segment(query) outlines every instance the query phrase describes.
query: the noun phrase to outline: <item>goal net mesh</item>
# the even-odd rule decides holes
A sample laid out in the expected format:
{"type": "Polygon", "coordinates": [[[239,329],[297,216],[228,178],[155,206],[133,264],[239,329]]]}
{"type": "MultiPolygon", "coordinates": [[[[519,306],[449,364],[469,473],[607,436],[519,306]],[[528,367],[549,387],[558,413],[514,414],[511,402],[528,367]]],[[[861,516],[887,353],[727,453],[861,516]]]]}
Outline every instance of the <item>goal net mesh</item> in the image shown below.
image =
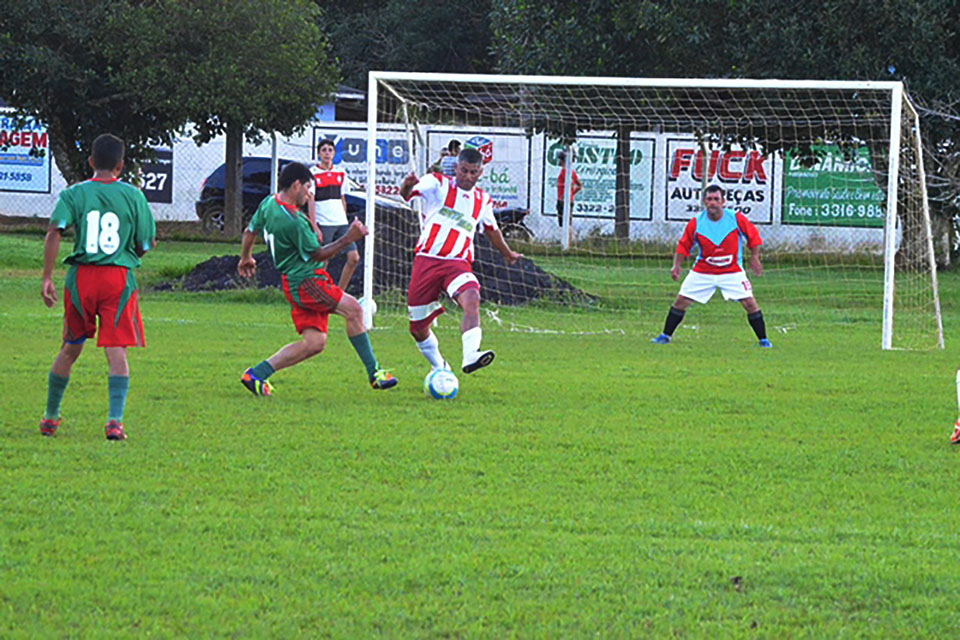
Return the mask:
{"type": "MultiPolygon", "coordinates": [[[[372,290],[381,314],[402,314],[420,219],[416,201],[407,206],[395,194],[404,173],[436,171],[451,139],[482,152],[484,173],[477,186],[490,193],[502,231],[513,249],[526,255],[518,266],[508,267],[479,231],[474,266],[482,287],[487,324],[516,330],[580,332],[635,331],[657,334],[679,286],[669,275],[674,250],[688,220],[702,211],[702,189],[709,184],[722,187],[727,208],[744,214],[760,231],[763,275],[747,273],[771,334],[868,323],[881,335],[885,292],[885,241],[891,232],[892,318],[891,348],[925,349],[942,345],[929,219],[925,204],[918,122],[907,99],[901,108],[899,145],[891,145],[893,83],[825,84],[726,86],[716,82],[665,85],[567,80],[553,85],[547,78],[448,78],[375,73],[377,158],[368,195],[381,194],[376,216],[372,290]],[[896,224],[885,225],[893,185],[896,192],[896,224]],[[576,177],[567,185],[567,167],[576,177]]],[[[712,304],[691,309],[681,330],[709,336],[728,320],[743,321],[740,304],[724,304],[718,291],[712,304]]],[[[743,266],[748,270],[749,252],[744,245],[743,266]]],[[[693,263],[687,259],[681,279],[693,263]]]]}

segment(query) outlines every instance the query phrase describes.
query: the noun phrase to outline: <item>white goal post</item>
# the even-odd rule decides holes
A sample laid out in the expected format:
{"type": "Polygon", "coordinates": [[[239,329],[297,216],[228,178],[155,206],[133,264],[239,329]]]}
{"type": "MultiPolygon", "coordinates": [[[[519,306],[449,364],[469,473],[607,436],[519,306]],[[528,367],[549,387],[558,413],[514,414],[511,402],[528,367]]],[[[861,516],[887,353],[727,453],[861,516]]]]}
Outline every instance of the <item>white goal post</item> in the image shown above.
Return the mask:
{"type": "MultiPolygon", "coordinates": [[[[386,191],[381,144],[385,135],[406,140],[407,155],[389,161],[422,175],[448,138],[463,137],[477,146],[500,136],[512,145],[509,159],[500,154],[501,176],[520,177],[498,204],[529,211],[521,248],[542,258],[546,270],[583,295],[574,312],[634,310],[628,294],[634,291],[653,328],[664,311],[663,294],[641,278],[631,282],[628,275],[663,266],[699,199],[699,183],[721,182],[730,203],[759,226],[770,271],[763,285],[782,310],[784,328],[815,324],[826,318],[858,323],[860,311],[880,320],[881,348],[944,348],[919,119],[901,82],[477,75],[372,71],[369,75],[366,133],[366,223],[370,232],[364,247],[363,284],[366,325],[373,326],[372,301],[386,289],[377,276],[385,242],[402,242],[379,237],[377,196],[386,191]],[[571,195],[571,180],[558,183],[557,149],[570,149],[564,170],[587,172],[585,163],[601,157],[583,196],[571,195]],[[590,270],[605,256],[613,257],[626,275],[590,270]],[[796,299],[808,295],[824,313],[806,312],[796,299]],[[760,174],[766,181],[761,188],[739,187],[760,174]],[[882,303],[875,317],[869,308],[882,303]]],[[[394,290],[402,274],[390,275],[394,290]]],[[[618,322],[603,314],[604,326],[618,322]]],[[[534,308],[553,305],[536,299],[534,308]]],[[[403,291],[394,291],[391,300],[400,300],[403,291]]],[[[568,300],[569,292],[550,300],[568,300]]],[[[498,177],[495,162],[489,172],[498,177]]]]}

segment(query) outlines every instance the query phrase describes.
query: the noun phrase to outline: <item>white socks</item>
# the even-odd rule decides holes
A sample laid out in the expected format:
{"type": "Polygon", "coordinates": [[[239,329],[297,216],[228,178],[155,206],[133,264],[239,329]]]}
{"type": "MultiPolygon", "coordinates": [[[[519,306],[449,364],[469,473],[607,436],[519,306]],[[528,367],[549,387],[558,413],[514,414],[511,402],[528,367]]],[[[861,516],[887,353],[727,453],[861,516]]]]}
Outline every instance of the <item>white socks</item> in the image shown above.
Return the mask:
{"type": "Polygon", "coordinates": [[[475,354],[479,351],[482,337],[482,331],[480,327],[475,327],[462,333],[463,357],[463,363],[471,363],[475,358],[475,354]]]}
{"type": "Polygon", "coordinates": [[[429,335],[425,340],[416,342],[418,348],[423,355],[428,361],[433,369],[438,369],[444,367],[444,360],[439,350],[438,340],[431,331],[429,335]]]}

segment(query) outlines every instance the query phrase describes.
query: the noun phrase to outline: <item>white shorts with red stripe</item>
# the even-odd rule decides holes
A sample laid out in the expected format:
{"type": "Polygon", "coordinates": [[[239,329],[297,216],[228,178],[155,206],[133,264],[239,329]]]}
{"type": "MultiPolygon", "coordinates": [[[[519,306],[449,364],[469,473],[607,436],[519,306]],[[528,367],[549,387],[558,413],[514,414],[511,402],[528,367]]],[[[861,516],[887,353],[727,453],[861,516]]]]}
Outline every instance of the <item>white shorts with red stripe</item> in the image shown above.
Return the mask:
{"type": "Polygon", "coordinates": [[[422,255],[416,255],[414,259],[407,299],[410,327],[413,331],[430,325],[433,319],[445,311],[439,300],[440,293],[445,291],[450,298],[455,300],[458,294],[468,288],[480,289],[480,285],[469,264],[464,260],[451,260],[422,255]]]}

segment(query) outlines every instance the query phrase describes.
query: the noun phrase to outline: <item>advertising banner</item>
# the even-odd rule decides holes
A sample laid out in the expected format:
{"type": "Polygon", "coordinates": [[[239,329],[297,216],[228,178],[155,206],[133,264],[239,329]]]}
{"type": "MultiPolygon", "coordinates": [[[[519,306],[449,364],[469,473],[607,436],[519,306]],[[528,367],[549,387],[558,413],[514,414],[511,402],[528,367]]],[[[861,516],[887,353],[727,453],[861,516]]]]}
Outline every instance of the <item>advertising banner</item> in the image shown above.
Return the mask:
{"type": "MultiPolygon", "coordinates": [[[[616,156],[617,140],[612,134],[598,135],[579,136],[574,147],[573,168],[584,187],[573,198],[572,218],[614,219],[615,215],[616,179],[616,156]]],[[[635,134],[630,140],[630,220],[652,220],[655,139],[652,135],[648,136],[635,134]]],[[[559,197],[558,180],[562,166],[558,157],[564,146],[556,139],[550,139],[545,146],[543,210],[546,215],[556,215],[559,197]]]]}
{"type": "Polygon", "coordinates": [[[141,163],[142,189],[148,202],[172,204],[173,200],[173,153],[171,149],[155,149],[156,157],[153,161],[141,163]]]}
{"type": "Polygon", "coordinates": [[[667,220],[684,221],[696,216],[702,209],[701,183],[705,164],[709,184],[716,184],[724,188],[725,207],[741,213],[755,224],[772,224],[775,162],[774,155],[766,156],[757,150],[746,150],[735,147],[729,150],[710,149],[706,163],[698,142],[692,138],[666,138],[666,206],[667,220]]]}
{"type": "MultiPolygon", "coordinates": [[[[367,182],[367,132],[365,128],[351,128],[320,125],[313,128],[314,135],[312,157],[316,159],[316,147],[318,142],[324,139],[331,139],[335,144],[336,151],[333,161],[335,167],[344,171],[349,178],[364,189],[367,182]]],[[[406,131],[399,130],[395,132],[381,132],[376,144],[376,195],[399,197],[399,186],[403,179],[412,169],[409,146],[406,131]]]]}
{"type": "Polygon", "coordinates": [[[432,129],[427,132],[427,147],[431,152],[430,163],[437,158],[442,147],[446,147],[451,139],[460,140],[464,148],[475,148],[482,154],[483,174],[477,184],[478,187],[490,194],[493,209],[516,208],[529,208],[529,139],[522,133],[494,132],[475,130],[432,129]]]}
{"type": "Polygon", "coordinates": [[[814,149],[822,153],[814,166],[805,167],[795,155],[788,152],[785,157],[782,215],[782,223],[787,224],[843,226],[854,227],[882,227],[885,208],[886,193],[877,186],[870,162],[869,151],[865,146],[857,149],[855,153],[846,157],[836,145],[823,145],[814,149]]]}
{"type": "Polygon", "coordinates": [[[50,193],[51,162],[48,133],[45,125],[30,117],[18,126],[11,112],[0,112],[0,191],[17,192],[50,193]]]}

